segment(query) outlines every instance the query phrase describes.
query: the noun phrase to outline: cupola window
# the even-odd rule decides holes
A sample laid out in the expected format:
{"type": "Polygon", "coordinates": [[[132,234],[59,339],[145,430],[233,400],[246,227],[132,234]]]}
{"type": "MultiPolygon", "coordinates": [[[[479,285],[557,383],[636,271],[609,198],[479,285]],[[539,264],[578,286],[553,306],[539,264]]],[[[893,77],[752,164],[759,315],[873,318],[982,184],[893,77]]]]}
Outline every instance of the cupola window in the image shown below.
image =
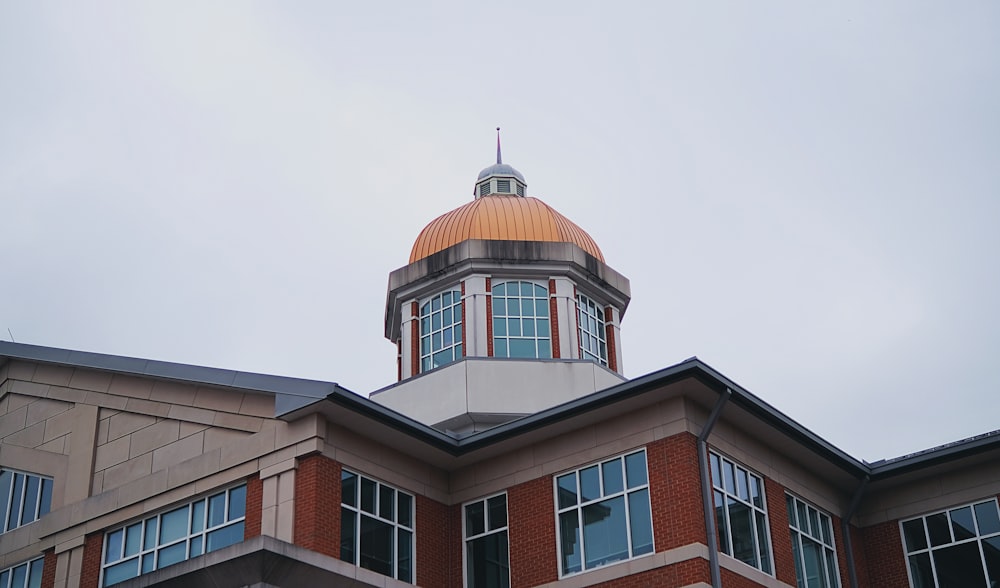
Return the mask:
{"type": "Polygon", "coordinates": [[[486,196],[490,194],[490,183],[491,182],[487,181],[479,184],[479,196],[486,196]]]}
{"type": "Polygon", "coordinates": [[[586,296],[579,293],[577,297],[579,346],[581,359],[588,359],[605,366],[608,366],[608,358],[605,323],[603,316],[604,312],[602,307],[586,296]]]}
{"type": "Polygon", "coordinates": [[[519,183],[517,184],[516,185],[516,189],[517,195],[522,197],[525,196],[525,186],[519,183]]]}
{"type": "Polygon", "coordinates": [[[510,180],[498,179],[497,182],[497,193],[511,193],[510,186],[510,180]]]}
{"type": "Polygon", "coordinates": [[[420,319],[421,340],[420,344],[421,362],[421,373],[457,360],[463,356],[462,337],[462,316],[461,293],[457,289],[436,295],[421,306],[420,319]]]}
{"type": "Polygon", "coordinates": [[[492,303],[494,356],[516,358],[552,358],[549,311],[549,298],[547,289],[541,285],[525,281],[509,281],[496,284],[492,289],[492,303]]]}

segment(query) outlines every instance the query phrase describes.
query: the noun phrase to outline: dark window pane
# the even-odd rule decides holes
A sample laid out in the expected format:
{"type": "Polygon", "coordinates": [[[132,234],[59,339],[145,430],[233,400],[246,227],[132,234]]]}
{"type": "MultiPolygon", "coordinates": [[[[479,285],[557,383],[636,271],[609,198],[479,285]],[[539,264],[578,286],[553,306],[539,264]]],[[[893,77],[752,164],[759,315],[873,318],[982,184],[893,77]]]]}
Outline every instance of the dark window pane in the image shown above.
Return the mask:
{"type": "Polygon", "coordinates": [[[200,532],[204,530],[205,526],[206,500],[200,500],[192,504],[191,532],[200,532]]]}
{"type": "Polygon", "coordinates": [[[628,487],[631,488],[646,484],[647,479],[646,462],[645,452],[641,451],[625,456],[626,470],[626,479],[628,487]]]}
{"type": "Polygon", "coordinates": [[[342,503],[355,507],[357,506],[357,475],[347,471],[342,471],[342,486],[341,490],[342,494],[342,503]]]}
{"type": "Polygon", "coordinates": [[[982,541],[982,547],[988,572],[991,582],[990,586],[1000,586],[1000,536],[986,539],[982,541]]]}
{"type": "Polygon", "coordinates": [[[104,572],[104,586],[109,586],[138,576],[138,559],[123,562],[105,569],[104,572]]]}
{"type": "Polygon", "coordinates": [[[938,582],[938,588],[971,588],[986,587],[986,582],[977,542],[971,542],[942,548],[932,551],[938,582]]]}
{"type": "Polygon", "coordinates": [[[18,566],[13,569],[12,574],[12,582],[11,580],[12,587],[21,588],[23,587],[27,576],[27,565],[23,564],[18,566]]]}
{"type": "Polygon", "coordinates": [[[974,505],[977,522],[979,526],[980,534],[985,535],[1000,532],[1000,516],[998,516],[997,503],[993,501],[990,501],[974,505]]]}
{"type": "Polygon", "coordinates": [[[770,544],[768,537],[768,532],[765,514],[758,511],[752,511],[755,517],[757,534],[758,548],[758,552],[761,570],[767,573],[771,573],[771,569],[770,556],[768,548],[770,544]]]}
{"type": "Polygon", "coordinates": [[[820,523],[822,536],[822,540],[828,545],[832,545],[832,525],[830,517],[821,513],[820,516],[820,523]]]}
{"type": "Polygon", "coordinates": [[[20,509],[21,505],[24,481],[24,475],[15,473],[12,494],[11,504],[6,529],[12,529],[17,527],[20,515],[20,509]]]}
{"type": "Polygon", "coordinates": [[[567,574],[581,571],[581,560],[578,513],[574,510],[559,515],[560,544],[562,557],[562,570],[563,574],[567,574]]]}
{"type": "Polygon", "coordinates": [[[155,570],[155,553],[150,553],[142,556],[141,573],[143,574],[151,572],[155,570]]]}
{"type": "Polygon", "coordinates": [[[597,499],[601,497],[600,489],[599,472],[598,466],[593,466],[580,471],[581,501],[584,502],[597,499]]]}
{"type": "Polygon", "coordinates": [[[625,509],[625,501],[623,495],[615,498],[583,507],[583,535],[587,569],[620,560],[629,559],[629,547],[627,537],[625,509]]]}
{"type": "Polygon", "coordinates": [[[226,509],[225,507],[226,499],[226,493],[222,493],[212,496],[208,500],[208,529],[222,524],[225,522],[226,509]]]}
{"type": "Polygon", "coordinates": [[[409,495],[399,491],[397,494],[398,517],[397,524],[407,527],[412,528],[412,497],[409,495]]]}
{"type": "Polygon", "coordinates": [[[409,531],[400,530],[398,533],[398,543],[397,548],[398,552],[397,561],[397,579],[404,582],[412,582],[412,535],[409,531]]]}
{"type": "Polygon", "coordinates": [[[379,516],[384,519],[388,520],[395,521],[394,509],[395,499],[395,490],[390,487],[379,485],[379,516]]]}
{"type": "Polygon", "coordinates": [[[757,507],[763,509],[763,492],[761,488],[759,479],[756,476],[750,475],[750,495],[752,504],[757,507]]]}
{"type": "Polygon", "coordinates": [[[960,541],[966,539],[970,539],[976,536],[976,531],[971,507],[964,507],[957,509],[951,510],[949,514],[951,521],[955,541],[960,541]]]}
{"type": "Polygon", "coordinates": [[[107,535],[106,544],[105,563],[110,563],[119,560],[122,556],[122,551],[124,532],[123,530],[119,529],[107,535]]]}
{"type": "Polygon", "coordinates": [[[924,529],[923,518],[903,522],[903,533],[907,552],[911,552],[928,548],[924,529]]]}
{"type": "Polygon", "coordinates": [[[356,554],[355,550],[356,544],[356,520],[357,514],[353,511],[341,508],[341,549],[340,560],[356,564],[356,554]]]}
{"type": "Polygon", "coordinates": [[[359,556],[359,566],[384,575],[392,575],[393,567],[394,533],[392,525],[367,516],[361,516],[361,526],[359,556]]]}
{"type": "Polygon", "coordinates": [[[509,563],[507,531],[492,534],[467,543],[467,570],[468,588],[509,588],[509,563]]]}
{"type": "Polygon", "coordinates": [[[604,495],[609,495],[618,493],[624,491],[624,485],[622,467],[622,460],[617,459],[606,462],[602,465],[603,482],[604,490],[604,495]]]}
{"type": "Polygon", "coordinates": [[[199,535],[200,536],[192,537],[190,542],[189,557],[196,557],[201,555],[203,551],[203,536],[199,535]]]}
{"type": "MultiPolygon", "coordinates": [[[[538,348],[537,357],[543,359],[552,358],[551,346],[551,342],[547,339],[540,339],[538,342],[538,348]]],[[[542,326],[541,320],[539,323],[539,330],[542,326]]]]}
{"type": "Polygon", "coordinates": [[[167,513],[161,516],[160,545],[166,544],[178,539],[188,534],[188,506],[184,506],[167,513]]]}
{"type": "Polygon", "coordinates": [[[6,588],[9,583],[10,570],[6,570],[0,573],[0,588],[6,588]]]}
{"type": "Polygon", "coordinates": [[[935,588],[930,558],[928,553],[921,553],[921,554],[910,556],[909,561],[913,588],[935,588]]]}
{"type": "Polygon", "coordinates": [[[650,507],[648,489],[643,489],[629,494],[629,509],[631,538],[633,557],[653,552],[653,538],[650,507]]]}
{"type": "Polygon", "coordinates": [[[492,288],[492,294],[495,296],[502,296],[506,295],[506,283],[500,283],[492,288]]]}
{"type": "Polygon", "coordinates": [[[27,481],[25,493],[24,504],[22,511],[21,525],[33,522],[36,518],[41,479],[36,476],[26,476],[27,481]]]}
{"type": "Polygon", "coordinates": [[[376,482],[373,481],[366,478],[361,478],[361,509],[366,512],[372,514],[376,514],[376,482]]]}
{"type": "Polygon", "coordinates": [[[731,555],[729,540],[729,526],[725,503],[725,496],[719,491],[713,491],[716,514],[716,524],[719,536],[719,550],[724,553],[731,555]]]}
{"type": "Polygon", "coordinates": [[[486,529],[485,524],[485,504],[481,501],[466,505],[466,532],[467,536],[475,536],[484,533],[486,529]]]}
{"type": "Polygon", "coordinates": [[[158,551],[157,565],[157,569],[161,569],[168,566],[178,563],[186,559],[187,549],[186,542],[181,542],[158,551]]]}
{"type": "Polygon", "coordinates": [[[825,552],[827,574],[829,579],[828,585],[832,588],[839,588],[836,559],[834,552],[830,549],[826,549],[825,552]]]}
{"type": "Polygon", "coordinates": [[[507,341],[503,339],[494,339],[494,357],[509,357],[507,345],[507,341]]]}
{"type": "Polygon", "coordinates": [[[827,588],[823,574],[823,560],[822,551],[819,545],[809,538],[802,537],[802,556],[804,564],[805,576],[805,586],[808,588],[827,588]]]}
{"type": "Polygon", "coordinates": [[[731,462],[723,461],[723,472],[725,485],[724,487],[727,492],[735,496],[735,471],[734,466],[731,462]]]}
{"type": "Polygon", "coordinates": [[[124,555],[127,557],[137,554],[140,550],[141,545],[142,523],[137,523],[130,526],[126,529],[125,540],[125,546],[124,555]]]}
{"type": "Polygon", "coordinates": [[[523,319],[521,331],[523,336],[528,337],[535,337],[535,323],[534,319],[528,319],[523,319]]]}
{"type": "Polygon", "coordinates": [[[488,500],[489,526],[489,530],[495,530],[507,526],[506,495],[494,496],[488,500]]]}
{"type": "Polygon", "coordinates": [[[560,510],[577,504],[576,473],[561,476],[557,478],[558,496],[558,506],[560,510]]]}
{"type": "Polygon", "coordinates": [[[8,470],[3,470],[0,474],[0,532],[6,531],[7,507],[10,501],[11,493],[11,486],[13,479],[13,473],[8,470]]]}
{"type": "Polygon", "coordinates": [[[153,548],[156,544],[157,532],[157,517],[149,518],[145,523],[144,549],[148,550],[153,548]]]}
{"type": "Polygon", "coordinates": [[[207,534],[207,540],[206,553],[220,549],[243,541],[244,535],[244,522],[239,522],[211,532],[207,534]]]}
{"type": "Polygon", "coordinates": [[[738,497],[743,500],[749,502],[749,485],[747,472],[742,468],[737,468],[737,484],[736,488],[738,497]]]}
{"type": "Polygon", "coordinates": [[[28,584],[28,588],[41,588],[43,568],[43,558],[30,563],[30,567],[28,584]]]}
{"type": "Polygon", "coordinates": [[[787,511],[789,519],[790,526],[797,528],[799,528],[795,514],[795,499],[789,495],[786,494],[786,503],[787,511]]]}
{"type": "Polygon", "coordinates": [[[509,349],[510,357],[515,358],[534,358],[538,356],[535,340],[531,339],[513,339],[509,341],[509,349]]]}
{"type": "Polygon", "coordinates": [[[925,517],[929,534],[930,540],[932,546],[940,546],[951,542],[950,527],[946,513],[939,513],[925,517]]]}
{"type": "Polygon", "coordinates": [[[791,534],[793,557],[795,566],[795,570],[797,582],[797,588],[808,588],[804,577],[802,566],[802,553],[800,549],[800,543],[802,540],[802,534],[794,530],[791,534]]]}
{"type": "Polygon", "coordinates": [[[727,499],[728,515],[730,522],[730,531],[732,535],[733,557],[757,568],[757,559],[756,546],[754,542],[754,535],[752,515],[750,507],[732,499],[727,499]]]}
{"type": "Polygon", "coordinates": [[[246,502],[246,486],[241,486],[231,490],[230,495],[229,510],[227,520],[231,521],[245,516],[246,502]]]}

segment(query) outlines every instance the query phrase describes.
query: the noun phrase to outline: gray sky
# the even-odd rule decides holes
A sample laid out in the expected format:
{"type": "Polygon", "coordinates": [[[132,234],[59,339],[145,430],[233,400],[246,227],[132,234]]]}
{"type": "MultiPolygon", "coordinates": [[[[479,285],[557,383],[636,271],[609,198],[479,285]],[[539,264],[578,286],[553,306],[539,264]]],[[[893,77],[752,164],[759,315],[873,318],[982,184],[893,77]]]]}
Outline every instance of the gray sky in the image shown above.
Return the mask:
{"type": "Polygon", "coordinates": [[[1000,346],[1000,4],[993,2],[561,3],[267,3],[2,3],[0,13],[0,333],[20,342],[334,381],[363,395],[395,380],[395,349],[382,335],[387,273],[406,264],[414,238],[429,220],[470,200],[476,174],[494,159],[494,126],[502,125],[505,159],[525,174],[529,191],[574,220],[597,240],[611,266],[631,279],[633,296],[622,330],[626,374],[632,378],[696,355],[848,453],[867,460],[891,457],[999,428],[997,369],[1000,346]]]}

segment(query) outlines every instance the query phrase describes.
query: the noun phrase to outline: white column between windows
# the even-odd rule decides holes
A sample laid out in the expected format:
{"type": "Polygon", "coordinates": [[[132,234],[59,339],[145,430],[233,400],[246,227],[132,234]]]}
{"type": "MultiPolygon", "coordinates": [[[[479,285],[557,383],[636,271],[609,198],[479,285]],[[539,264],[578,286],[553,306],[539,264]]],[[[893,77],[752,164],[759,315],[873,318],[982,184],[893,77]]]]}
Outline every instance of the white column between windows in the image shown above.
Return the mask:
{"type": "Polygon", "coordinates": [[[486,277],[482,275],[472,275],[464,280],[465,290],[465,323],[463,327],[466,339],[465,357],[486,357],[488,345],[487,341],[486,310],[487,293],[486,288],[486,277]]]}
{"type": "Polygon", "coordinates": [[[615,307],[612,307],[612,314],[611,329],[614,342],[614,348],[616,364],[616,371],[621,374],[624,374],[623,361],[622,345],[620,324],[621,316],[619,309],[615,307]]]}
{"type": "Polygon", "coordinates": [[[412,325],[413,321],[418,321],[419,317],[413,316],[412,310],[413,300],[407,300],[401,306],[401,317],[400,330],[401,344],[400,348],[401,352],[401,376],[403,380],[411,377],[415,375],[412,370],[413,360],[413,350],[412,325]]]}
{"type": "Polygon", "coordinates": [[[262,492],[262,505],[261,534],[292,543],[294,538],[295,498],[295,479],[297,460],[293,458],[261,470],[262,492]]]}
{"type": "Polygon", "coordinates": [[[575,293],[575,284],[569,279],[562,277],[553,277],[555,284],[555,295],[549,294],[556,299],[556,309],[559,334],[559,348],[560,358],[567,359],[580,359],[577,326],[577,319],[575,293]]]}

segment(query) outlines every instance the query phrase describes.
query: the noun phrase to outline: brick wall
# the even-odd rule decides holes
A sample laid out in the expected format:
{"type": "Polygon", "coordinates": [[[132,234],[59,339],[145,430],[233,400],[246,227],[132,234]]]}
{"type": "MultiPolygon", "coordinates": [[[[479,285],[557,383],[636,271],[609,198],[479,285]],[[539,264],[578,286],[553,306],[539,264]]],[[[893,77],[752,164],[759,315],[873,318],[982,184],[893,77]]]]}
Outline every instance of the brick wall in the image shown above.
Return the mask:
{"type": "Polygon", "coordinates": [[[294,535],[294,544],[337,558],[340,557],[340,540],[341,468],[340,464],[322,455],[313,455],[300,459],[296,473],[294,535]]]}
{"type": "Polygon", "coordinates": [[[707,543],[704,525],[704,513],[701,499],[696,437],[689,433],[682,433],[648,444],[647,452],[655,546],[657,551],[664,551],[697,542],[707,543]]]}
{"type": "Polygon", "coordinates": [[[456,544],[453,531],[454,509],[421,495],[416,495],[416,535],[418,539],[416,547],[416,558],[417,584],[421,586],[431,586],[445,588],[461,586],[461,575],[458,576],[458,583],[453,585],[454,573],[454,561],[457,555],[461,560],[461,538],[456,544]]]}
{"type": "Polygon", "coordinates": [[[84,544],[84,549],[79,588],[97,588],[99,584],[104,535],[103,532],[97,532],[86,536],[84,544]]]}
{"type": "Polygon", "coordinates": [[[867,562],[867,586],[875,588],[905,588],[909,587],[905,559],[903,552],[898,522],[894,520],[864,528],[862,532],[867,562]]]}
{"type": "Polygon", "coordinates": [[[555,296],[556,292],[556,285],[554,279],[550,279],[548,283],[549,297],[550,327],[551,338],[552,358],[561,358],[559,327],[558,318],[558,307],[557,300],[555,296]]]}
{"type": "Polygon", "coordinates": [[[605,333],[608,357],[608,367],[613,371],[618,371],[617,356],[617,347],[613,323],[613,311],[611,307],[605,307],[605,333]]]}
{"type": "Polygon", "coordinates": [[[53,548],[44,552],[43,572],[41,582],[41,588],[54,588],[55,582],[55,575],[57,563],[57,557],[53,548]]]}
{"type": "Polygon", "coordinates": [[[263,485],[259,475],[255,474],[247,479],[246,510],[244,540],[261,535],[261,529],[263,501],[263,485]]]}
{"type": "Polygon", "coordinates": [[[558,576],[554,514],[553,482],[551,477],[547,476],[516,485],[508,489],[508,508],[511,578],[511,588],[529,587],[557,580],[558,576]]]}
{"type": "Polygon", "coordinates": [[[764,477],[766,501],[773,558],[774,575],[781,581],[791,585],[796,585],[795,563],[792,547],[789,518],[787,510],[786,489],[780,484],[769,478],[764,477]]]}

